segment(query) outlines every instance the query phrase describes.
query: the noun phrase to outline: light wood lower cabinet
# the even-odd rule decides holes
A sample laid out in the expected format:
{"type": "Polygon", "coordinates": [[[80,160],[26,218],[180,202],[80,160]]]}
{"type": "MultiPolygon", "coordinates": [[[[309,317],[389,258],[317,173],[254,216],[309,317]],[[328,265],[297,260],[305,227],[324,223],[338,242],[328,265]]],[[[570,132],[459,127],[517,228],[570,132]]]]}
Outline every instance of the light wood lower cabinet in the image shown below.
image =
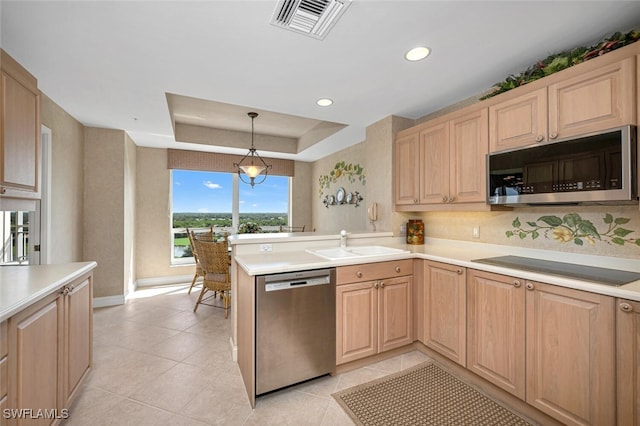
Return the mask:
{"type": "Polygon", "coordinates": [[[616,351],[617,373],[617,425],[640,425],[640,302],[617,299],[616,324],[616,351]]]}
{"type": "Polygon", "coordinates": [[[412,276],[407,274],[412,273],[412,260],[395,262],[382,262],[370,265],[359,265],[337,268],[336,307],[336,365],[342,364],[412,343],[413,337],[412,276]],[[352,282],[354,277],[368,280],[360,282],[352,282]]]}
{"type": "Polygon", "coordinates": [[[424,260],[423,318],[423,335],[420,340],[427,346],[461,365],[466,367],[466,268],[448,264],[424,260]]]}
{"type": "Polygon", "coordinates": [[[615,321],[614,298],[607,296],[540,283],[527,281],[526,286],[526,335],[527,403],[568,425],[615,425],[616,408],[615,359],[615,321]]]}
{"type": "MultiPolygon", "coordinates": [[[[38,410],[49,410],[53,412],[62,408],[62,379],[61,374],[63,362],[63,327],[64,314],[63,297],[59,292],[49,296],[9,319],[9,377],[8,405],[10,409],[18,409],[33,410],[34,415],[38,410]]],[[[41,425],[50,424],[52,420],[47,418],[31,419],[26,411],[10,420],[9,424],[22,425],[41,425]]]]}
{"type": "Polygon", "coordinates": [[[64,407],[70,405],[83,379],[90,369],[92,361],[93,324],[92,303],[93,298],[91,276],[68,285],[69,292],[64,299],[65,306],[64,361],[64,407]]]}
{"type": "Polygon", "coordinates": [[[525,396],[525,324],[524,314],[525,302],[524,281],[513,277],[469,269],[468,273],[467,304],[467,318],[468,322],[467,337],[467,368],[505,390],[524,400],[525,396]]]}
{"type": "Polygon", "coordinates": [[[523,399],[529,404],[564,423],[572,425],[615,425],[616,405],[615,325],[614,298],[607,296],[480,271],[468,270],[468,368],[500,387],[523,399]]]}
{"type": "Polygon", "coordinates": [[[77,392],[78,387],[87,373],[92,363],[92,274],[90,273],[77,280],[66,284],[58,291],[44,298],[8,319],[7,359],[8,363],[8,390],[6,406],[11,410],[25,410],[7,420],[8,425],[47,425],[58,422],[65,414],[77,392]]]}

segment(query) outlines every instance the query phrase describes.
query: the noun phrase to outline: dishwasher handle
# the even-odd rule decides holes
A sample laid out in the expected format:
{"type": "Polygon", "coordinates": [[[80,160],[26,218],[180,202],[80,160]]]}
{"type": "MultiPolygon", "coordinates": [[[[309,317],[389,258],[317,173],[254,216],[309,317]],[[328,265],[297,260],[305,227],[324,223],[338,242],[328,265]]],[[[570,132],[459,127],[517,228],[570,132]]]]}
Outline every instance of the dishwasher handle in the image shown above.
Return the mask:
{"type": "Polygon", "coordinates": [[[265,283],[265,292],[277,291],[284,290],[321,285],[326,285],[331,283],[331,277],[327,275],[327,276],[307,278],[298,280],[291,280],[268,283],[265,283]]]}

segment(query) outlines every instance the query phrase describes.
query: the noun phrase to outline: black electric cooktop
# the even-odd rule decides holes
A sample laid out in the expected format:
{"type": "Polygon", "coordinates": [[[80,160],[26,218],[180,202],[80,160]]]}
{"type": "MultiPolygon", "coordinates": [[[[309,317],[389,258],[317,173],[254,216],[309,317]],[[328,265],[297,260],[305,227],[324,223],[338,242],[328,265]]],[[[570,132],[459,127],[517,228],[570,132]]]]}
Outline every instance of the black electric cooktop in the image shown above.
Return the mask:
{"type": "Polygon", "coordinates": [[[640,273],[631,272],[612,269],[588,266],[567,263],[514,256],[502,256],[488,258],[471,260],[475,262],[523,270],[577,279],[613,286],[620,286],[640,279],[640,273]]]}

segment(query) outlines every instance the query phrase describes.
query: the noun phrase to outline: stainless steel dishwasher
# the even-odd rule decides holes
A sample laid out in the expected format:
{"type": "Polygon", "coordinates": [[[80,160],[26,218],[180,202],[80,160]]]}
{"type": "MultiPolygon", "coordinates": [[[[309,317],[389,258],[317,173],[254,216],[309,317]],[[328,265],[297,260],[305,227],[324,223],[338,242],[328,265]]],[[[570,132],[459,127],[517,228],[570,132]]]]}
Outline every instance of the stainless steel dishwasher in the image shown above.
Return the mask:
{"type": "Polygon", "coordinates": [[[256,396],[287,386],[332,372],[335,368],[335,345],[336,341],[335,308],[335,268],[258,276],[256,280],[256,396]]]}

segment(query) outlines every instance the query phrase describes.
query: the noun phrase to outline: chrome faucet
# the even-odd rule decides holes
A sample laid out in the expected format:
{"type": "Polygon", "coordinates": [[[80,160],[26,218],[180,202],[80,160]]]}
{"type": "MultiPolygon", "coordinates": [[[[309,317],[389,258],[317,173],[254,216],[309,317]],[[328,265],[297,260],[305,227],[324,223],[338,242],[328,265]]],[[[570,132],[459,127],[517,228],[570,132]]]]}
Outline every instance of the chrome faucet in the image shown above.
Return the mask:
{"type": "Polygon", "coordinates": [[[340,235],[340,247],[342,248],[346,248],[347,246],[347,231],[345,230],[341,230],[340,235]]]}

